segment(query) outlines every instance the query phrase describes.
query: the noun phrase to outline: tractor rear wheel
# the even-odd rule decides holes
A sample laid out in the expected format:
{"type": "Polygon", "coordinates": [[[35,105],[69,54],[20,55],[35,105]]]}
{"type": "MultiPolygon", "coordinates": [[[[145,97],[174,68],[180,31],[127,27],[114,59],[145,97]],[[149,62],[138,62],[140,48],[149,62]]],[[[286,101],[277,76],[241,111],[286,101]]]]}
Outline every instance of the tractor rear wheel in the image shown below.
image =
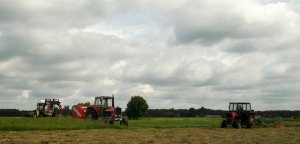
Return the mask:
{"type": "Polygon", "coordinates": [[[86,119],[96,120],[97,118],[97,116],[95,115],[97,115],[95,110],[91,109],[88,109],[86,112],[86,119]]]}
{"type": "Polygon", "coordinates": [[[250,116],[248,121],[247,128],[254,128],[256,123],[255,117],[254,116],[250,116]]]}

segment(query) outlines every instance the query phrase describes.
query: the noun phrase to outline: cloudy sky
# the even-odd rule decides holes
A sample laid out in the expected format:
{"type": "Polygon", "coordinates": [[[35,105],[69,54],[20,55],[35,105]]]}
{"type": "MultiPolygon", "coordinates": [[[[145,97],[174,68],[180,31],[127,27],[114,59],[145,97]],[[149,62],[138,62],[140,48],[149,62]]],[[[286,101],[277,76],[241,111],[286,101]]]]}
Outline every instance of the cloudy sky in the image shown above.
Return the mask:
{"type": "Polygon", "coordinates": [[[227,109],[228,102],[235,101],[247,101],[252,102],[252,108],[259,110],[273,110],[277,109],[300,110],[300,2],[296,0],[180,0],[167,1],[155,0],[132,0],[128,1],[112,0],[50,0],[46,1],[36,0],[0,0],[0,108],[35,109],[35,103],[45,98],[59,98],[63,105],[72,105],[82,102],[93,101],[94,96],[115,94],[116,104],[124,108],[132,95],[140,95],[144,97],[151,108],[198,108],[202,106],[215,109],[227,109]]]}

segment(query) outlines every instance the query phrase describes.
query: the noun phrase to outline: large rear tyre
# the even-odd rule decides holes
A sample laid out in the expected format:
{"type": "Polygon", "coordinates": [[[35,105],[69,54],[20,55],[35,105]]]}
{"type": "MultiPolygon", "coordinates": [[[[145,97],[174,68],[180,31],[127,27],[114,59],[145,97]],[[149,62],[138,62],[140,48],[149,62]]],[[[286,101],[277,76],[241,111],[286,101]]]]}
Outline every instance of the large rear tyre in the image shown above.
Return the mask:
{"type": "Polygon", "coordinates": [[[95,110],[92,109],[88,109],[86,112],[86,119],[95,120],[97,119],[97,115],[95,110]]]}
{"type": "Polygon", "coordinates": [[[256,123],[256,121],[254,117],[255,116],[250,116],[248,121],[247,128],[254,128],[256,123]]]}

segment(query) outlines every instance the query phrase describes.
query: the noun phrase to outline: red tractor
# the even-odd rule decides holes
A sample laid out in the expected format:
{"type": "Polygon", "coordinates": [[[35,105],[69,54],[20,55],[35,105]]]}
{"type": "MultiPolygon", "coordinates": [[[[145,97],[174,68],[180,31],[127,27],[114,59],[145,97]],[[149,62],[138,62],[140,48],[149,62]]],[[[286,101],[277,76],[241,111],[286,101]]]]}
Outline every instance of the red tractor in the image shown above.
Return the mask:
{"type": "Polygon", "coordinates": [[[120,124],[123,125],[128,125],[128,122],[126,118],[122,118],[122,109],[119,107],[115,107],[114,104],[114,95],[110,96],[101,96],[95,97],[94,105],[89,106],[81,105],[82,104],[74,105],[72,108],[72,117],[75,118],[88,119],[99,120],[103,120],[112,124],[115,122],[113,121],[120,121],[120,124]]]}
{"type": "Polygon", "coordinates": [[[255,126],[256,120],[256,116],[255,111],[251,109],[251,104],[248,102],[232,102],[230,103],[229,104],[229,112],[226,113],[224,118],[221,124],[221,128],[226,128],[228,124],[230,124],[235,128],[247,127],[248,128],[254,128],[255,126]]]}
{"type": "Polygon", "coordinates": [[[34,109],[34,117],[56,117],[62,115],[62,109],[60,103],[58,99],[46,99],[44,100],[46,101],[37,103],[37,107],[35,111],[34,109]]]}

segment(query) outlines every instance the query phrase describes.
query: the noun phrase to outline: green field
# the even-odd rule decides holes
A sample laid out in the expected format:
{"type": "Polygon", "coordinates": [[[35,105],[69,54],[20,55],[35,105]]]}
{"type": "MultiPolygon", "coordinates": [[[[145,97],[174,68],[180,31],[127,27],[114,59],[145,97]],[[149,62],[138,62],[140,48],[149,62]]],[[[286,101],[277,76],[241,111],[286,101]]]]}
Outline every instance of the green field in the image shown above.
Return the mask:
{"type": "MultiPolygon", "coordinates": [[[[95,121],[91,120],[87,120],[68,118],[27,118],[23,117],[13,118],[4,117],[0,119],[0,130],[5,131],[17,131],[40,130],[68,130],[91,129],[96,129],[107,128],[122,129],[127,127],[122,127],[117,123],[114,125],[105,124],[104,122],[96,120],[95,121]]],[[[196,118],[144,118],[140,120],[129,120],[129,126],[126,128],[219,128],[222,118],[216,118],[198,117],[196,118]]],[[[300,127],[300,120],[292,119],[262,119],[260,127],[272,127],[278,123],[284,124],[285,127],[300,127]]]]}
{"type": "Polygon", "coordinates": [[[144,118],[140,120],[131,120],[129,121],[130,127],[139,127],[158,128],[188,128],[207,127],[218,127],[220,126],[221,118],[212,118],[201,117],[197,118],[144,118]]]}
{"type": "Polygon", "coordinates": [[[293,143],[297,144],[300,143],[300,139],[299,135],[300,131],[300,120],[290,119],[262,119],[262,124],[258,128],[250,129],[242,128],[244,129],[226,128],[227,129],[218,128],[222,118],[212,118],[201,117],[197,118],[144,118],[140,120],[129,120],[129,127],[122,127],[117,124],[113,125],[107,124],[101,121],[84,120],[68,118],[0,118],[0,144],[5,143],[35,143],[39,144],[62,143],[85,143],[92,144],[105,143],[109,144],[113,143],[136,144],[150,144],[154,143],[163,144],[176,143],[180,144],[185,143],[189,144],[210,143],[217,143],[221,144],[226,143],[247,143],[280,144],[284,143],[289,144],[293,143]],[[284,124],[284,127],[276,128],[273,126],[278,123],[284,124]]]}

